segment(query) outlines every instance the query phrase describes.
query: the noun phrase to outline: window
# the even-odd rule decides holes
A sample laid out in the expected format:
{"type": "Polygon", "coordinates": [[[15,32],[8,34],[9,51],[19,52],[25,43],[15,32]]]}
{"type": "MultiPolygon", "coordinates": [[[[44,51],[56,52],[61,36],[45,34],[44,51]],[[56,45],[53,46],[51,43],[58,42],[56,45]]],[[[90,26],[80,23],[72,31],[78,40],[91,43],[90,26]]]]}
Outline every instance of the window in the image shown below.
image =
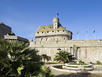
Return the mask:
{"type": "Polygon", "coordinates": [[[64,33],[64,30],[63,31],[64,33]]]}
{"type": "Polygon", "coordinates": [[[43,33],[43,32],[42,31],[42,33],[43,33]]]}
{"type": "Polygon", "coordinates": [[[46,40],[47,42],[47,37],[46,40]]]}
{"type": "Polygon", "coordinates": [[[50,27],[48,28],[53,28],[51,27],[50,27]]]}
{"type": "Polygon", "coordinates": [[[58,32],[60,31],[58,30],[57,30],[58,32]]]}
{"type": "Polygon", "coordinates": [[[44,38],[41,38],[41,42],[43,39],[44,38]]]}
{"type": "Polygon", "coordinates": [[[49,33],[49,31],[46,32],[49,33]]]}
{"type": "Polygon", "coordinates": [[[54,32],[53,30],[52,32],[54,32]]]}
{"type": "Polygon", "coordinates": [[[37,32],[38,34],[40,33],[38,32],[37,32]]]}

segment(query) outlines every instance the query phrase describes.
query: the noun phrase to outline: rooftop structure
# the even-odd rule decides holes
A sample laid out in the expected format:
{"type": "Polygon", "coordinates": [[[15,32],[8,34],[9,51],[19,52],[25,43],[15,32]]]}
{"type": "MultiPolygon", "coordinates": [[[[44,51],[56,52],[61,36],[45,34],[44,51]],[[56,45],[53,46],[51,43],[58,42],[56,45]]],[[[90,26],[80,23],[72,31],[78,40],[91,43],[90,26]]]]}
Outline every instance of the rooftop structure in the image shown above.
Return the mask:
{"type": "Polygon", "coordinates": [[[5,36],[8,32],[9,35],[11,32],[11,28],[3,23],[0,23],[0,38],[4,38],[4,34],[5,36]]]}
{"type": "Polygon", "coordinates": [[[67,40],[71,40],[72,38],[72,32],[67,30],[66,31],[66,27],[65,29],[61,24],[60,25],[59,18],[55,17],[54,19],[53,17],[53,24],[51,25],[44,25],[39,27],[35,34],[36,41],[52,41],[56,40],[60,41],[67,40]]]}
{"type": "Polygon", "coordinates": [[[29,42],[27,39],[19,36],[17,36],[12,32],[11,27],[8,26],[3,23],[0,23],[0,39],[11,40],[15,41],[13,40],[17,41],[15,40],[25,42],[29,42]]]}

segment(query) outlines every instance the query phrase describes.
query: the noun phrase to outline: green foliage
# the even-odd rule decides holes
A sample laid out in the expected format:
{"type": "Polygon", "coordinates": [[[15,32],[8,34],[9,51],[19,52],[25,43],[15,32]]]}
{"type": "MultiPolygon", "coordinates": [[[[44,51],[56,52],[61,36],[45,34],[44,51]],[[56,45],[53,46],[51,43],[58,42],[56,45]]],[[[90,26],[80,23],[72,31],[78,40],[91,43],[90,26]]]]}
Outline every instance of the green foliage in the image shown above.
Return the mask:
{"type": "Polygon", "coordinates": [[[49,68],[44,67],[46,66],[41,66],[41,71],[38,75],[37,77],[54,77],[54,74],[53,76],[49,68]]]}
{"type": "Polygon", "coordinates": [[[84,63],[81,59],[78,64],[83,65],[85,64],[85,61],[84,63]]]}
{"type": "Polygon", "coordinates": [[[98,65],[102,65],[102,63],[99,61],[97,61],[96,64],[98,65]]]}
{"type": "Polygon", "coordinates": [[[54,60],[65,63],[71,62],[73,60],[73,56],[69,53],[66,51],[59,51],[55,56],[54,60]]]}
{"type": "Polygon", "coordinates": [[[63,69],[62,66],[63,65],[57,65],[53,67],[57,68],[62,69],[63,69]]]}
{"type": "Polygon", "coordinates": [[[60,64],[57,62],[46,62],[46,64],[60,64]]]}
{"type": "MultiPolygon", "coordinates": [[[[40,60],[41,61],[40,59],[42,58],[38,55],[36,54],[39,52],[33,49],[29,49],[28,46],[29,45],[24,43],[18,42],[9,42],[4,40],[0,40],[0,76],[3,77],[12,77],[10,76],[15,77],[29,77],[38,76],[41,71],[42,62],[41,64],[40,60]]],[[[46,72],[50,73],[52,72],[48,71],[46,72]]],[[[46,75],[45,77],[47,77],[46,75]]]]}
{"type": "Polygon", "coordinates": [[[42,61],[43,59],[45,63],[45,60],[49,61],[51,59],[50,56],[45,55],[47,54],[43,54],[41,55],[42,61]]]}

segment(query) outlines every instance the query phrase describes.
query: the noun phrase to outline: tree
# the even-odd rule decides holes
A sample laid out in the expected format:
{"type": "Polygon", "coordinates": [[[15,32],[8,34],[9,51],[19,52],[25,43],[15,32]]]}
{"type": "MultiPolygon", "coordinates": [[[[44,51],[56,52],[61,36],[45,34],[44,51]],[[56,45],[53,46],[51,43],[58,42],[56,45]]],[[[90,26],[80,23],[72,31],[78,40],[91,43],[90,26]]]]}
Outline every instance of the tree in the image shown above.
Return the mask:
{"type": "Polygon", "coordinates": [[[48,62],[51,58],[52,57],[45,55],[47,54],[42,54],[41,57],[44,61],[44,63],[46,59],[48,62]]]}
{"type": "Polygon", "coordinates": [[[21,42],[9,42],[4,40],[0,40],[0,76],[3,77],[37,77],[41,71],[41,67],[44,65],[40,62],[41,60],[39,59],[41,59],[39,55],[37,53],[39,52],[34,49],[31,49],[27,46],[29,45],[21,42]]]}
{"type": "Polygon", "coordinates": [[[67,63],[73,60],[73,56],[68,52],[66,51],[61,51],[57,52],[57,54],[55,56],[54,60],[57,61],[65,63],[67,63]]]}

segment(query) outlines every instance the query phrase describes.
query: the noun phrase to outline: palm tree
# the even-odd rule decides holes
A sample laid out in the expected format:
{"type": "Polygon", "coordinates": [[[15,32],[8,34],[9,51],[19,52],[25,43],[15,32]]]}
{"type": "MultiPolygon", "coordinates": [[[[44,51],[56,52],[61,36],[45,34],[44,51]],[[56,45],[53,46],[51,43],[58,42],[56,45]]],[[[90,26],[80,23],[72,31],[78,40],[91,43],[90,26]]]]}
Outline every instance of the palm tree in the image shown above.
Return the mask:
{"type": "Polygon", "coordinates": [[[40,56],[38,55],[37,54],[38,51],[36,51],[33,49],[34,50],[29,49],[27,44],[19,42],[10,42],[2,40],[2,42],[0,39],[0,70],[1,68],[0,73],[0,75],[3,77],[7,77],[11,76],[16,77],[21,75],[22,76],[23,74],[23,77],[28,77],[28,75],[29,75],[40,70],[40,65],[41,67],[40,60],[40,56]],[[20,70],[17,70],[21,67],[24,67],[20,70]],[[20,71],[21,73],[18,72],[20,71]]]}
{"type": "MultiPolygon", "coordinates": [[[[41,71],[42,62],[41,64],[40,60],[40,56],[36,54],[39,52],[34,49],[31,49],[27,46],[29,45],[24,43],[18,42],[9,42],[4,40],[0,40],[0,76],[3,77],[12,77],[10,76],[17,77],[28,77],[32,76],[37,77],[41,71]]],[[[44,77],[46,77],[45,75],[44,77]]]]}
{"type": "Polygon", "coordinates": [[[46,54],[42,54],[41,56],[45,63],[46,57],[47,59],[47,55],[46,54]]]}
{"type": "Polygon", "coordinates": [[[48,62],[51,58],[51,57],[45,54],[42,54],[41,57],[44,61],[44,63],[47,59],[48,62]]]}
{"type": "Polygon", "coordinates": [[[73,60],[73,56],[69,53],[66,51],[59,51],[55,56],[54,60],[57,61],[65,63],[67,63],[73,60]]]}

